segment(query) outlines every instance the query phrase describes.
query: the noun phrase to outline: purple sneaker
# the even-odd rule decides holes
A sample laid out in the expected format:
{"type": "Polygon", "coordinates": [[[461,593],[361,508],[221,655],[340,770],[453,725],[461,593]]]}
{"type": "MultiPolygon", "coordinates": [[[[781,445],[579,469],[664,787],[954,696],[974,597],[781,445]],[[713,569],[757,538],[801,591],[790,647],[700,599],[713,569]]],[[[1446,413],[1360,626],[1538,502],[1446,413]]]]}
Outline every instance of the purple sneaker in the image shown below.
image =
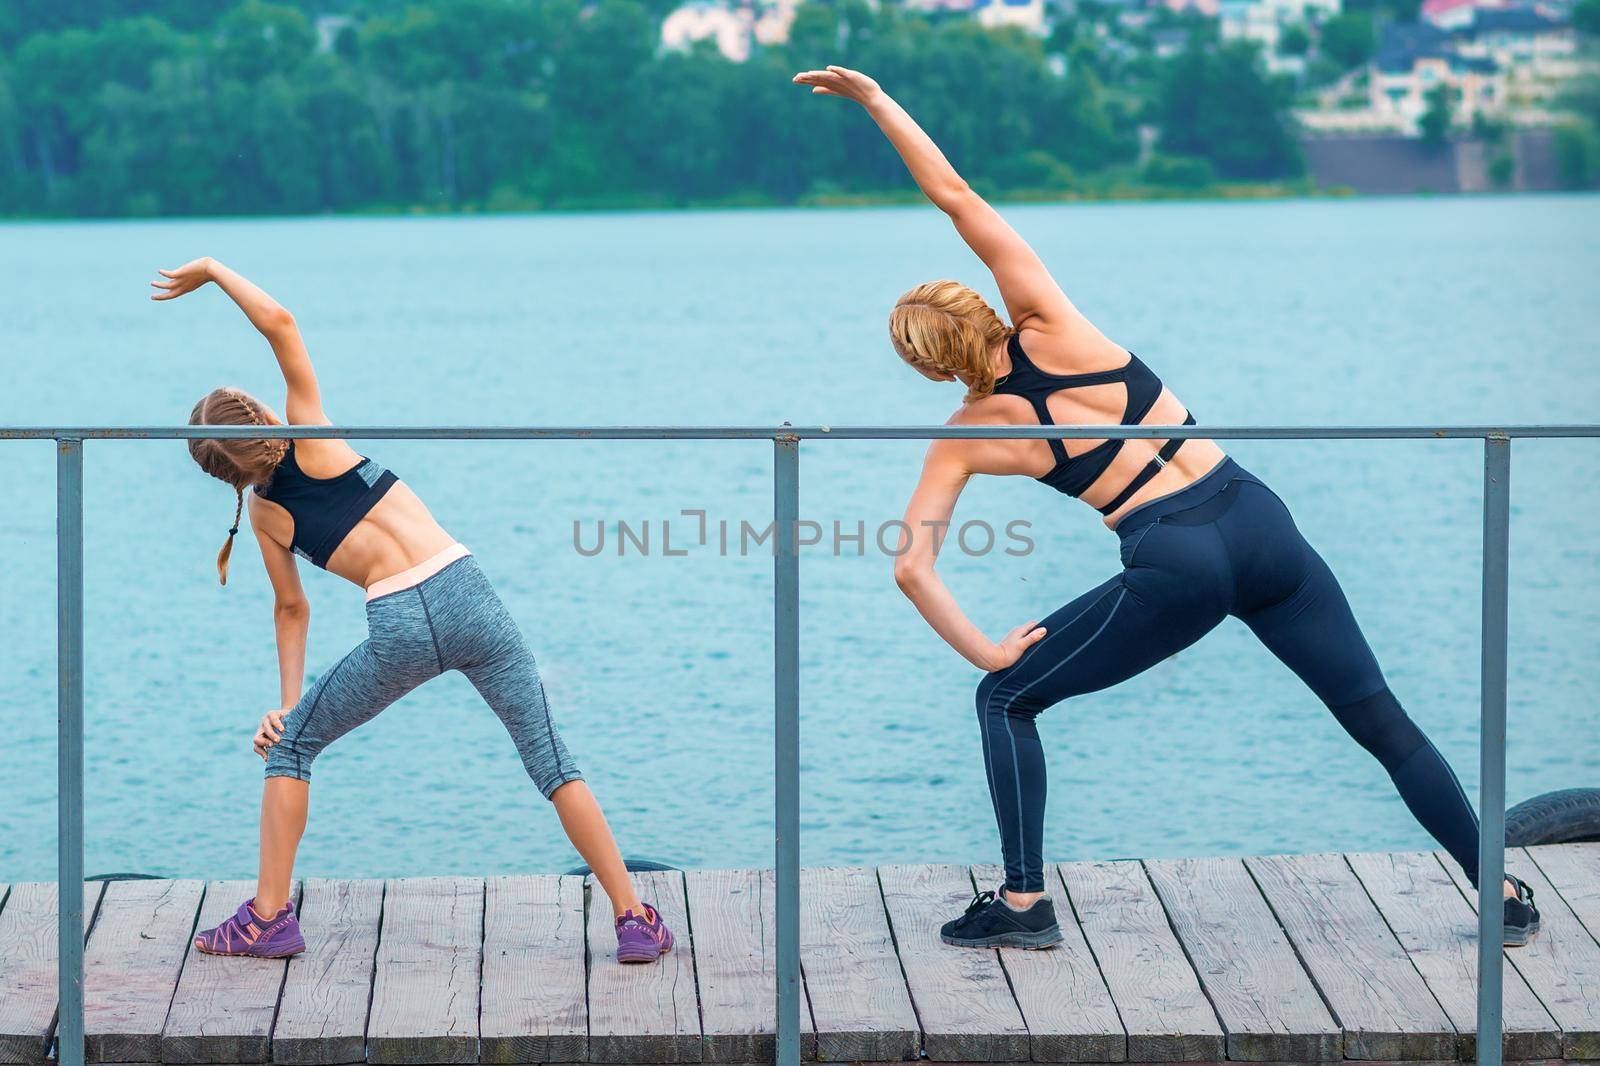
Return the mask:
{"type": "Polygon", "coordinates": [[[630,910],[616,918],[617,958],[620,963],[644,963],[653,962],[673,947],[674,937],[654,907],[645,904],[643,917],[630,910]]]}
{"type": "Polygon", "coordinates": [[[196,949],[206,954],[270,958],[283,958],[303,952],[306,947],[292,900],[271,919],[264,919],[257,914],[251,900],[241,904],[236,913],[215,928],[197,933],[193,942],[196,949]]]}

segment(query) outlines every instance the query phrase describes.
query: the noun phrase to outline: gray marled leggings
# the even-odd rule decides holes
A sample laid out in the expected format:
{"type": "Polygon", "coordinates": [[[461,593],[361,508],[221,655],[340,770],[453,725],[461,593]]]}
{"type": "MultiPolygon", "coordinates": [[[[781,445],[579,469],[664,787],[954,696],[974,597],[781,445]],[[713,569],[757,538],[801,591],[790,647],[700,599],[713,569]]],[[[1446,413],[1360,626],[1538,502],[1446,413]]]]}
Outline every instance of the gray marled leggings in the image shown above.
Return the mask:
{"type": "Polygon", "coordinates": [[[410,690],[448,670],[461,670],[499,717],[513,739],[529,775],[547,799],[560,785],[582,777],[552,723],[536,663],[511,617],[472,557],[467,556],[411,587],[368,601],[369,638],[318,679],[285,718],[282,738],[269,751],[265,775],[310,779],[310,763],[327,745],[373,717],[410,690]]]}

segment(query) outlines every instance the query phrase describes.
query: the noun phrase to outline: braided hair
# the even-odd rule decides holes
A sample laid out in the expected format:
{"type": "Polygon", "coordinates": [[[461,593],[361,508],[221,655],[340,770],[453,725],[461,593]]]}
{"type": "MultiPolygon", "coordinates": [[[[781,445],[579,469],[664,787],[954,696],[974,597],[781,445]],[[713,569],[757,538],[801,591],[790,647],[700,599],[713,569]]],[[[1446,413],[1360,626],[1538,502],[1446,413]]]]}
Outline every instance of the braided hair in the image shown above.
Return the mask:
{"type": "Polygon", "coordinates": [[[925,283],[902,295],[891,312],[888,329],[895,351],[911,366],[957,378],[969,386],[964,402],[969,403],[993,393],[997,373],[991,352],[1014,333],[978,293],[959,282],[945,280],[925,283]]]}
{"type": "MultiPolygon", "coordinates": [[[[188,442],[191,457],[206,473],[233,486],[236,492],[236,511],[225,542],[217,558],[218,578],[225,586],[234,541],[242,514],[244,489],[266,483],[287,452],[290,442],[280,439],[229,440],[193,439],[188,442]]],[[[277,420],[265,405],[239,388],[223,387],[206,394],[193,408],[189,421],[191,425],[239,426],[276,424],[277,420]]]]}

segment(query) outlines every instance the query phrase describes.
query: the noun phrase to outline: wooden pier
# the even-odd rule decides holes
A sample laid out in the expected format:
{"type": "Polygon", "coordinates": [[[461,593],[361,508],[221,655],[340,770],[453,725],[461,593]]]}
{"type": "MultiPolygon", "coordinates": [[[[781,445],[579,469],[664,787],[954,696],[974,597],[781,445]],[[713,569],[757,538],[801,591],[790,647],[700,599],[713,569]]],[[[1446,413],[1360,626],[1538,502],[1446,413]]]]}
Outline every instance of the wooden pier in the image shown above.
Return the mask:
{"type": "MultiPolygon", "coordinates": [[[[804,870],[802,883],[803,1055],[824,1061],[1081,1062],[1443,1062],[1474,1055],[1476,919],[1461,871],[1432,852],[1066,863],[1052,868],[1052,888],[1066,941],[1048,952],[972,951],[942,945],[936,927],[1000,877],[994,867],[924,866],[804,870]]],[[[189,944],[194,928],[217,923],[254,889],[249,883],[169,880],[86,884],[86,1032],[90,1060],[132,1063],[752,1063],[774,1055],[773,879],[769,870],[639,874],[641,888],[678,933],[678,949],[654,967],[617,965],[609,911],[577,877],[404,878],[386,881],[307,880],[296,887],[308,952],[288,962],[200,956],[189,944]]],[[[1535,890],[1545,928],[1533,945],[1506,953],[1504,1057],[1513,1060],[1600,1060],[1600,843],[1511,850],[1506,863],[1535,890]]],[[[54,884],[0,884],[0,1063],[44,1062],[52,1044],[56,1003],[54,884]]]]}

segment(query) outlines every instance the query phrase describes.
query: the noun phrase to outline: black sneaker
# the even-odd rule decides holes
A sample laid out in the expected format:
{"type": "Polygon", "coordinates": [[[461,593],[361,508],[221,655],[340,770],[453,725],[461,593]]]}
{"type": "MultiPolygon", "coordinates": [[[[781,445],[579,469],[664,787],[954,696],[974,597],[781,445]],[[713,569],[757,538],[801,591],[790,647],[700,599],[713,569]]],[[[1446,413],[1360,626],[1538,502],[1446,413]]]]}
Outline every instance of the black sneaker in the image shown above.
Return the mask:
{"type": "Polygon", "coordinates": [[[1062,937],[1050,898],[1041,898],[1025,911],[1018,911],[996,896],[994,891],[985,891],[976,896],[962,916],[946,923],[941,928],[941,938],[944,943],[962,947],[985,948],[1011,947],[1029,949],[1047,948],[1061,941],[1062,937]]]}
{"type": "Polygon", "coordinates": [[[1534,895],[1532,889],[1519,879],[1508,874],[1505,879],[1515,888],[1516,896],[1504,899],[1504,945],[1509,946],[1522,946],[1528,944],[1541,929],[1540,913],[1534,903],[1534,895]]]}

